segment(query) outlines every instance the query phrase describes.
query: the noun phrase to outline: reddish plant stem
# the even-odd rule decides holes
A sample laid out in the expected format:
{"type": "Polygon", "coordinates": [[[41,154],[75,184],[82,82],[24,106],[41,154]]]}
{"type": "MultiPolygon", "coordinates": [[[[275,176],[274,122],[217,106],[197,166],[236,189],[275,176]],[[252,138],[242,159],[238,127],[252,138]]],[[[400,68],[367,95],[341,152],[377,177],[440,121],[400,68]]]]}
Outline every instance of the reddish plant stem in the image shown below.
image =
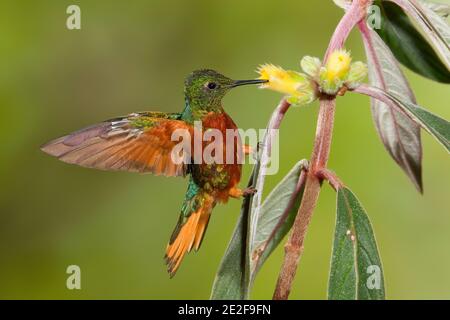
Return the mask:
{"type": "Polygon", "coordinates": [[[326,167],[330,150],[334,120],[335,108],[335,98],[326,97],[321,99],[317,130],[316,135],[316,141],[312,156],[310,167],[308,174],[304,193],[301,205],[293,225],[293,230],[285,247],[285,257],[277,283],[273,299],[278,300],[284,300],[288,298],[296,272],[298,263],[303,252],[303,245],[306,234],[320,191],[321,186],[320,179],[316,174],[318,170],[326,167]]]}
{"type": "Polygon", "coordinates": [[[319,171],[316,174],[320,179],[328,181],[335,191],[337,191],[345,186],[344,185],[343,183],[335,173],[327,169],[323,169],[319,171]]]}
{"type": "Polygon", "coordinates": [[[372,4],[373,0],[354,0],[349,8],[341,20],[336,28],[334,33],[331,39],[327,50],[325,56],[324,61],[325,63],[329,56],[334,50],[342,48],[344,44],[350,33],[358,22],[365,18],[368,6],[372,4]]]}
{"type": "Polygon", "coordinates": [[[382,102],[392,108],[402,113],[413,121],[417,123],[417,120],[396,104],[389,96],[385,91],[379,88],[371,86],[366,84],[363,84],[353,90],[354,92],[362,94],[378,100],[382,102]]]}
{"type": "MultiPolygon", "coordinates": [[[[320,97],[320,106],[314,147],[312,155],[302,202],[293,225],[291,234],[285,246],[285,256],[281,270],[278,279],[273,297],[276,300],[283,300],[288,299],[299,262],[303,252],[304,241],[314,209],[315,209],[320,192],[322,179],[326,177],[322,174],[330,172],[326,168],[329,156],[332,138],[336,101],[336,97],[324,96],[320,97]]],[[[368,5],[372,4],[372,0],[354,0],[338,25],[331,39],[323,62],[325,63],[332,52],[338,49],[342,48],[352,29],[361,21],[365,18],[368,5]]]]}
{"type": "Polygon", "coordinates": [[[329,156],[332,137],[333,126],[334,124],[335,106],[336,102],[334,97],[326,96],[320,99],[320,107],[316,131],[316,135],[315,144],[312,155],[311,159],[310,170],[315,176],[320,169],[326,168],[329,156]]]}

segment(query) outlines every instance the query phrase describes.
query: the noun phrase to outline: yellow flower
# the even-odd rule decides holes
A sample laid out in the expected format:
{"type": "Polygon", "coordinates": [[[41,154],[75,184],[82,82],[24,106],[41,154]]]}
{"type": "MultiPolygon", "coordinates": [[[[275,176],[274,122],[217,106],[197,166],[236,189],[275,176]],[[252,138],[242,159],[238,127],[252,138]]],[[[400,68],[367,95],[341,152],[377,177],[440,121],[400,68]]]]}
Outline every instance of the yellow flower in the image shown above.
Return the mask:
{"type": "Polygon", "coordinates": [[[310,80],[306,75],[295,71],[285,70],[283,68],[275,66],[271,64],[266,64],[259,67],[258,72],[260,75],[259,79],[268,80],[268,82],[261,85],[261,88],[274,90],[275,91],[289,95],[288,100],[293,103],[298,104],[308,103],[314,100],[314,90],[310,80]]]}
{"type": "Polygon", "coordinates": [[[352,59],[350,53],[343,49],[332,52],[327,61],[325,66],[326,72],[324,75],[325,79],[331,82],[335,82],[340,80],[344,80],[347,76],[350,69],[352,59]]]}

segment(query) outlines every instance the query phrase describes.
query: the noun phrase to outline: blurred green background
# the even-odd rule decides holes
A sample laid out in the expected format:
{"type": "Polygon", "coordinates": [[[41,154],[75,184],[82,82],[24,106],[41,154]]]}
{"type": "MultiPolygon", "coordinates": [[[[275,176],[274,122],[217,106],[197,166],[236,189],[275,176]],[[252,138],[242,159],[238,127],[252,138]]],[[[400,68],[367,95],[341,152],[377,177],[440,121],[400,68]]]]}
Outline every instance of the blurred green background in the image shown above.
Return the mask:
{"type": "MultiPolygon", "coordinates": [[[[176,222],[186,186],[186,180],[127,173],[110,173],[70,166],[46,155],[38,149],[42,143],[95,122],[141,110],[179,111],[183,106],[183,78],[192,70],[205,67],[214,68],[233,78],[253,78],[258,64],[269,62],[297,70],[302,55],[322,56],[342,11],[330,1],[197,1],[3,1],[0,13],[0,110],[0,298],[39,298],[86,299],[125,298],[150,299],[208,299],[213,279],[238,217],[240,204],[236,199],[216,208],[201,250],[188,256],[176,277],[170,280],[166,272],[163,257],[167,241],[176,222]],[[82,30],[72,31],[66,29],[66,7],[71,4],[79,4],[82,11],[82,30]],[[80,265],[82,273],[82,290],[66,290],[66,267],[71,264],[80,265]]],[[[350,94],[338,100],[337,118],[330,165],[361,199],[373,222],[384,266],[388,299],[425,298],[450,298],[450,221],[448,153],[427,134],[423,134],[425,195],[420,196],[404,174],[389,157],[374,130],[367,98],[350,94]]],[[[325,185],[308,234],[304,254],[291,296],[295,299],[325,299],[335,215],[335,194],[325,185]]],[[[318,108],[316,103],[308,107],[290,110],[281,130],[281,166],[279,174],[268,179],[268,190],[299,160],[310,156],[318,108]]],[[[247,87],[234,91],[224,99],[226,109],[241,128],[263,128],[281,95],[247,87]]],[[[450,87],[428,81],[406,70],[420,103],[444,118],[450,119],[450,87]]],[[[279,247],[261,271],[254,287],[252,298],[271,298],[284,251],[279,247]]],[[[357,59],[364,59],[360,36],[354,32],[347,45],[357,59]]],[[[244,169],[243,185],[252,169],[248,164],[244,169]]]]}

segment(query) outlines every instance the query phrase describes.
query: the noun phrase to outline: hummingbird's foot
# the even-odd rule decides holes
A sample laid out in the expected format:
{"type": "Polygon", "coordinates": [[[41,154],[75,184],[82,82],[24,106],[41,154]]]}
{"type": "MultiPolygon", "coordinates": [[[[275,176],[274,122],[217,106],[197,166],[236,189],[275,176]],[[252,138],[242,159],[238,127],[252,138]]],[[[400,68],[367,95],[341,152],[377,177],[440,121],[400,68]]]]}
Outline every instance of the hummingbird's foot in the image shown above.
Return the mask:
{"type": "Polygon", "coordinates": [[[238,198],[249,196],[254,194],[258,191],[254,188],[250,187],[243,190],[239,188],[234,187],[229,190],[229,196],[235,198],[240,199],[238,198]]]}
{"type": "Polygon", "coordinates": [[[229,190],[229,196],[235,198],[241,198],[243,195],[243,191],[241,189],[234,187],[229,190]]]}
{"type": "Polygon", "coordinates": [[[253,194],[257,193],[257,190],[255,188],[251,187],[247,188],[243,190],[243,195],[244,197],[253,195],[253,194]]]}

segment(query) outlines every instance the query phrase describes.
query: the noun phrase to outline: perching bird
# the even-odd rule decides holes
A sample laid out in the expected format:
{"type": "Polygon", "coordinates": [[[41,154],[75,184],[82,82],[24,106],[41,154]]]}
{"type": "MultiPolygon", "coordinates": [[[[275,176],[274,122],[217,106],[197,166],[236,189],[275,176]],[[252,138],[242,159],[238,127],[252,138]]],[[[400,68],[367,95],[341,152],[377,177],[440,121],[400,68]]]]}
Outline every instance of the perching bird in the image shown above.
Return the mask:
{"type": "MultiPolygon", "coordinates": [[[[255,190],[242,190],[237,187],[241,177],[241,162],[237,161],[240,149],[234,148],[232,162],[226,161],[226,146],[230,143],[240,147],[240,139],[237,134],[227,141],[226,129],[236,130],[237,126],[223,108],[222,99],[229,90],[238,86],[249,84],[262,84],[266,80],[246,80],[234,81],[213,70],[196,70],[185,79],[185,107],[181,113],[148,112],[135,113],[96,124],[50,142],[42,146],[43,151],[67,163],[104,170],[127,171],[169,176],[189,176],[189,183],[178,222],[168,244],[165,257],[170,277],[174,276],[185,254],[193,249],[199,249],[207,227],[213,207],[218,203],[226,203],[229,197],[238,198],[255,190]],[[224,163],[209,162],[201,161],[193,161],[195,148],[181,155],[186,161],[174,161],[172,150],[180,141],[172,141],[172,135],[176,129],[181,129],[190,134],[193,140],[196,121],[201,121],[203,132],[217,128],[222,134],[223,142],[220,146],[223,152],[224,163]]],[[[210,142],[201,141],[203,151],[210,142]]]]}

